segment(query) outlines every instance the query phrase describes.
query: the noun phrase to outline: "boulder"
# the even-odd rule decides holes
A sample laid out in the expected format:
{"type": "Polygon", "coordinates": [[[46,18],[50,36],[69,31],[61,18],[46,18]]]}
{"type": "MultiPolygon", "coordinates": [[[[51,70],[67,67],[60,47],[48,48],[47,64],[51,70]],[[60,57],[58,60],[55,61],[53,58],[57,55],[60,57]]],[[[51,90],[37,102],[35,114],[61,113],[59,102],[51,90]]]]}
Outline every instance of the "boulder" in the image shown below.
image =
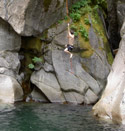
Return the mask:
{"type": "Polygon", "coordinates": [[[95,102],[96,100],[97,102],[98,98],[96,94],[90,89],[88,89],[85,95],[85,103],[88,104],[94,104],[95,102]]]}
{"type": "Polygon", "coordinates": [[[40,71],[37,71],[32,74],[31,78],[31,82],[39,88],[48,99],[50,102],[57,102],[61,103],[65,102],[64,96],[61,90],[58,82],[54,74],[45,72],[42,68],[40,71]]]}
{"type": "Polygon", "coordinates": [[[7,51],[1,51],[0,54],[0,67],[5,67],[5,68],[13,70],[13,71],[18,73],[19,71],[20,66],[20,62],[18,58],[18,53],[14,53],[7,51]]]}
{"type": "Polygon", "coordinates": [[[49,102],[49,101],[44,94],[43,94],[41,90],[36,87],[37,88],[34,88],[31,94],[32,101],[33,100],[37,102],[45,102],[43,103],[49,102]]]}
{"type": "Polygon", "coordinates": [[[0,73],[0,102],[3,103],[14,103],[14,102],[23,100],[23,91],[21,87],[17,81],[17,80],[12,77],[5,75],[1,75],[0,73]]]}
{"type": "Polygon", "coordinates": [[[0,51],[4,51],[8,50],[11,51],[19,51],[21,44],[21,38],[12,28],[9,24],[0,18],[0,51]]]}
{"type": "MultiPolygon", "coordinates": [[[[93,108],[94,114],[95,115],[102,118],[107,118],[113,121],[113,122],[125,124],[125,110],[124,112],[125,106],[125,43],[125,35],[122,33],[122,39],[120,43],[119,50],[117,54],[113,63],[111,71],[108,77],[108,80],[106,88],[101,98],[98,102],[93,108]]],[[[121,32],[124,32],[124,28],[122,28],[121,32]]]]}
{"type": "MultiPolygon", "coordinates": [[[[0,17],[7,21],[13,28],[17,33],[22,35],[25,36],[29,36],[36,35],[43,32],[44,30],[48,29],[48,28],[66,15],[66,4],[64,0],[18,0],[20,1],[15,0],[9,1],[11,0],[7,0],[5,1],[0,1],[0,9],[1,9],[0,13],[0,17]]],[[[75,1],[77,0],[69,0],[69,6],[75,1]]]]}
{"type": "Polygon", "coordinates": [[[68,103],[72,103],[77,105],[78,104],[83,104],[84,102],[84,96],[76,92],[72,91],[68,92],[64,92],[64,94],[65,98],[68,103]]]}
{"type": "Polygon", "coordinates": [[[2,74],[13,77],[19,81],[21,84],[22,80],[22,77],[23,79],[22,74],[20,77],[19,72],[20,66],[20,62],[18,58],[18,53],[14,52],[13,53],[9,51],[1,51],[0,54],[0,74],[2,74]]]}

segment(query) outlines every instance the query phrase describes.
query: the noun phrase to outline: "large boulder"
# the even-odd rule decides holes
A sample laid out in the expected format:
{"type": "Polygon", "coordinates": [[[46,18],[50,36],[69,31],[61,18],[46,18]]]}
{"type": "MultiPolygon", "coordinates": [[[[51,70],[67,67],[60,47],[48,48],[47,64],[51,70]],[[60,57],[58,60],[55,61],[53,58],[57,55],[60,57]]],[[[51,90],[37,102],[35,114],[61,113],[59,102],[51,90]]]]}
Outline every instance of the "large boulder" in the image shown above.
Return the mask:
{"type": "Polygon", "coordinates": [[[19,51],[21,44],[21,37],[18,35],[17,34],[12,28],[9,24],[0,18],[0,51],[8,50],[11,51],[19,51]]]}
{"type": "MultiPolygon", "coordinates": [[[[60,19],[64,17],[66,14],[66,5],[65,0],[18,0],[20,1],[15,0],[11,1],[9,0],[3,1],[5,0],[1,0],[0,3],[0,9],[1,9],[0,13],[0,17],[7,21],[8,21],[13,28],[17,33],[22,35],[25,36],[30,36],[38,34],[44,32],[42,31],[49,28],[47,27],[49,27],[60,19]]],[[[69,5],[73,4],[71,3],[77,0],[69,0],[69,5]]]]}
{"type": "MultiPolygon", "coordinates": [[[[7,103],[13,103],[17,101],[19,101],[23,99],[23,91],[19,83],[17,82],[21,82],[21,76],[20,78],[19,73],[20,63],[17,51],[19,51],[21,44],[21,38],[12,28],[9,24],[0,18],[0,102],[7,103]]],[[[5,1],[0,1],[0,2],[4,2],[5,1]]]]}
{"type": "Polygon", "coordinates": [[[19,72],[20,65],[20,61],[19,60],[17,51],[19,51],[21,44],[21,38],[12,28],[9,24],[0,18],[0,74],[3,74],[14,77],[17,79],[18,76],[17,76],[19,72]]]}
{"type": "Polygon", "coordinates": [[[113,63],[111,71],[108,77],[108,82],[105,90],[101,98],[97,104],[93,107],[94,115],[99,116],[97,117],[107,118],[117,123],[121,123],[125,124],[125,110],[124,112],[125,106],[125,31],[125,27],[124,25],[121,31],[121,33],[122,39],[119,48],[119,50],[117,54],[113,63]]]}
{"type": "Polygon", "coordinates": [[[15,81],[17,80],[12,77],[5,75],[1,75],[0,73],[0,102],[5,103],[14,103],[14,102],[23,100],[23,91],[20,85],[17,81],[15,81]]]}
{"type": "MultiPolygon", "coordinates": [[[[66,101],[65,100],[61,90],[58,82],[54,74],[50,73],[46,73],[42,68],[40,71],[36,72],[33,73],[31,77],[31,82],[37,86],[45,95],[49,100],[51,102],[58,102],[62,103],[66,101]]],[[[32,95],[34,98],[33,94],[32,95]]]]}

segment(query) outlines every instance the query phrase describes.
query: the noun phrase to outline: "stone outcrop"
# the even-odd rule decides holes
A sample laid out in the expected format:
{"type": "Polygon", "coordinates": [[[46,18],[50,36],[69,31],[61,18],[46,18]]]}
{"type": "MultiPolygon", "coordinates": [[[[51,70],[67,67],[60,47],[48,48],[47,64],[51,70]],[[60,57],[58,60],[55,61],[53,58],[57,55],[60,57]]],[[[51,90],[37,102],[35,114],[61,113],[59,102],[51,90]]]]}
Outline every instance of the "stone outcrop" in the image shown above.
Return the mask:
{"type": "MultiPolygon", "coordinates": [[[[20,1],[14,0],[0,0],[0,17],[2,18],[9,23],[18,34],[25,36],[30,36],[39,34],[43,32],[43,30],[48,29],[48,28],[66,15],[66,4],[64,0],[18,0],[20,1]]],[[[71,5],[75,0],[69,0],[69,5],[71,5]]]]}
{"type": "Polygon", "coordinates": [[[17,81],[17,80],[10,76],[0,74],[0,102],[5,103],[14,103],[14,102],[23,100],[23,92],[22,88],[18,82],[17,81]]]}
{"type": "Polygon", "coordinates": [[[125,1],[123,0],[107,0],[108,6],[108,21],[109,25],[108,30],[110,41],[110,42],[112,45],[112,47],[116,49],[117,48],[118,48],[120,40],[120,30],[122,26],[125,16],[125,1]]]}
{"type": "Polygon", "coordinates": [[[17,51],[19,51],[21,44],[21,37],[14,31],[10,25],[0,18],[0,101],[3,102],[7,102],[12,103],[16,101],[22,100],[23,98],[23,92],[22,88],[18,82],[22,83],[21,82],[21,77],[19,75],[20,63],[18,53],[17,51]]]}
{"type": "Polygon", "coordinates": [[[21,44],[21,38],[12,28],[9,24],[0,18],[0,51],[7,51],[5,50],[10,51],[19,51],[21,44]]]}
{"type": "Polygon", "coordinates": [[[123,0],[119,1],[118,0],[117,7],[117,16],[118,20],[119,30],[119,32],[123,24],[125,17],[125,1],[121,1],[123,0]]]}
{"type": "MultiPolygon", "coordinates": [[[[98,99],[100,95],[100,93],[103,89],[104,88],[106,83],[106,79],[110,69],[110,65],[108,64],[107,59],[106,52],[101,50],[100,49],[100,44],[104,49],[104,44],[102,40],[94,33],[93,27],[92,26],[89,32],[90,39],[90,43],[94,51],[94,52],[91,56],[87,58],[81,58],[77,50],[76,52],[75,50],[74,55],[72,61],[72,71],[70,63],[71,64],[69,59],[69,55],[64,52],[63,50],[65,45],[68,41],[67,36],[67,31],[66,29],[67,25],[65,22],[60,25],[60,24],[55,27],[49,29],[48,31],[47,38],[52,41],[48,44],[47,44],[45,49],[44,50],[45,53],[44,56],[45,63],[42,69],[33,73],[31,78],[31,82],[37,86],[41,91],[49,100],[51,102],[65,102],[77,104],[81,104],[83,103],[90,104],[95,103],[98,99]],[[86,66],[87,70],[84,69],[82,63],[86,66]],[[53,81],[57,85],[53,86],[53,81]],[[100,43],[101,40],[101,45],[100,43]]],[[[80,47],[80,45],[79,40],[76,39],[75,43],[75,48],[82,51],[80,47]]],[[[34,97],[33,94],[32,97],[34,97]]]]}
{"type": "Polygon", "coordinates": [[[124,23],[121,31],[121,35],[122,39],[120,43],[119,50],[117,54],[113,63],[111,71],[108,77],[108,82],[105,90],[101,98],[97,104],[93,107],[94,115],[98,116],[99,117],[106,118],[112,120],[112,121],[117,123],[121,123],[125,124],[125,114],[124,110],[125,106],[125,21],[124,23]]]}
{"type": "Polygon", "coordinates": [[[31,79],[32,83],[36,85],[46,96],[51,102],[58,102],[63,103],[64,101],[64,97],[62,93],[59,85],[55,76],[53,75],[55,74],[50,73],[46,73],[42,68],[40,71],[36,72],[33,73],[31,79]]]}
{"type": "MultiPolygon", "coordinates": [[[[99,98],[101,92],[105,86],[106,82],[106,78],[109,72],[110,67],[107,61],[107,56],[104,45],[105,44],[102,38],[95,33],[91,23],[89,34],[90,43],[91,51],[91,56],[85,57],[80,53],[84,54],[84,50],[81,46],[80,38],[77,38],[75,42],[75,48],[78,49],[74,51],[74,56],[72,60],[72,71],[70,66],[69,55],[63,52],[64,46],[68,43],[67,34],[67,23],[57,24],[58,21],[66,15],[66,1],[64,0],[8,0],[0,0],[0,17],[2,18],[0,21],[0,75],[4,75],[9,79],[13,78],[14,83],[11,83],[10,88],[15,89],[16,84],[18,88],[21,83],[21,76],[19,75],[20,63],[18,56],[18,52],[20,48],[21,44],[21,36],[40,36],[42,33],[42,37],[41,39],[43,43],[37,47],[41,51],[39,51],[44,58],[44,65],[40,64],[39,66],[34,68],[34,72],[31,77],[31,82],[36,86],[31,93],[31,97],[36,101],[38,100],[44,102],[56,102],[63,103],[65,102],[77,104],[83,104],[81,103],[91,104],[95,103],[99,98]]],[[[69,6],[77,0],[68,0],[69,6]]],[[[32,48],[30,53],[33,54],[36,50],[32,48]]],[[[19,93],[20,99],[23,93],[19,93]]],[[[85,53],[90,51],[85,49],[85,53]]],[[[28,61],[32,62],[32,58],[28,61]]],[[[15,92],[13,92],[13,96],[15,96],[15,92]]],[[[8,84],[6,88],[8,90],[8,84]]],[[[35,43],[30,42],[34,45],[35,43]]],[[[23,56],[20,57],[22,60],[23,56]]]]}

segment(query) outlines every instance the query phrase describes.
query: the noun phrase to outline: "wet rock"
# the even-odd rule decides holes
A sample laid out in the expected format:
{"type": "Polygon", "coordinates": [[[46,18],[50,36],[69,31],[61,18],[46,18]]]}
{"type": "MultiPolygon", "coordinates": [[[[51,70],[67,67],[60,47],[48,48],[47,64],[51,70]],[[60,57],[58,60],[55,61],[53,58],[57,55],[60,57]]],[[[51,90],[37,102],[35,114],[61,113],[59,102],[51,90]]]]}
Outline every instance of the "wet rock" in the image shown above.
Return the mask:
{"type": "Polygon", "coordinates": [[[0,102],[5,103],[14,103],[14,102],[23,100],[23,91],[21,87],[17,81],[12,77],[5,75],[1,75],[0,73],[0,102]]]}

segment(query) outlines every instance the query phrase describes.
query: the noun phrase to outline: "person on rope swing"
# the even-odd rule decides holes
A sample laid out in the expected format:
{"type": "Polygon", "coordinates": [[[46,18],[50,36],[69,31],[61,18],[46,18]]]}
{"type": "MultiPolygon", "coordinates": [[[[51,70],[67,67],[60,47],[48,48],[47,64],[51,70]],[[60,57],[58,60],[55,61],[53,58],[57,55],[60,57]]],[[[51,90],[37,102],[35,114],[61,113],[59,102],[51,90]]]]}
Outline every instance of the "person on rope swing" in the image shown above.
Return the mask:
{"type": "Polygon", "coordinates": [[[73,54],[70,52],[73,50],[74,46],[73,47],[74,41],[74,32],[71,30],[70,32],[69,22],[68,24],[68,38],[69,42],[68,40],[69,43],[65,45],[66,49],[65,47],[64,52],[68,53],[69,55],[70,53],[70,60],[72,58],[73,54]]]}

